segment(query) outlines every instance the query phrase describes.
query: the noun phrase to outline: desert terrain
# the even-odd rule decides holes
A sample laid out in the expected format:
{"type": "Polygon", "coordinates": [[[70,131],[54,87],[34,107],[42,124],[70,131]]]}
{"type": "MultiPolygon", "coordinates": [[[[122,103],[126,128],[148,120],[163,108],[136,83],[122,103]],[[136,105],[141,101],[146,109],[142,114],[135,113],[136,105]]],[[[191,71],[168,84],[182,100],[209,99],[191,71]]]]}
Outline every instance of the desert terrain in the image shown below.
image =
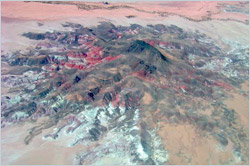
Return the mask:
{"type": "Polygon", "coordinates": [[[96,165],[105,164],[134,165],[249,165],[249,5],[247,1],[228,2],[207,1],[193,2],[153,1],[149,2],[55,2],[1,2],[1,139],[2,165],[96,165]]]}

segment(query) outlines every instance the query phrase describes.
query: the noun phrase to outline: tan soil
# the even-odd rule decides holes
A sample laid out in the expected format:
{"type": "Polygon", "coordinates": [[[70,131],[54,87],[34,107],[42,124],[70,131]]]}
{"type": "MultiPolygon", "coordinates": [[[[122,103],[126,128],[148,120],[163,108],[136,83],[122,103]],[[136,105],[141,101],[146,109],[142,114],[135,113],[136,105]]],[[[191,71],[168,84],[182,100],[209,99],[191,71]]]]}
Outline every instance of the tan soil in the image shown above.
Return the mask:
{"type": "Polygon", "coordinates": [[[219,148],[218,144],[212,137],[208,136],[202,136],[198,133],[195,128],[190,125],[185,124],[179,125],[174,125],[164,124],[160,123],[160,129],[158,133],[161,137],[165,148],[169,153],[169,160],[166,164],[180,165],[184,164],[184,165],[188,164],[195,165],[218,164],[230,164],[230,160],[234,158],[232,151],[232,144],[230,143],[225,149],[219,148]]]}
{"type": "Polygon", "coordinates": [[[142,99],[144,104],[147,105],[151,104],[151,103],[153,100],[152,96],[150,94],[146,92],[145,91],[143,98],[142,99]]]}
{"type": "MultiPolygon", "coordinates": [[[[117,13],[111,17],[118,16],[124,16],[133,15],[139,17],[143,17],[151,15],[155,15],[155,13],[172,14],[196,20],[201,20],[209,17],[215,15],[220,18],[227,19],[245,20],[246,15],[238,14],[233,14],[228,13],[224,14],[218,7],[222,2],[183,2],[158,2],[144,2],[126,3],[112,2],[108,7],[101,2],[89,3],[91,2],[67,2],[63,4],[47,4],[32,2],[27,3],[23,2],[2,2],[2,16],[12,18],[21,18],[29,20],[53,20],[88,15],[103,16],[114,11],[117,13]],[[86,10],[78,10],[76,4],[76,3],[85,7],[90,9],[86,10]],[[130,12],[124,12],[120,9],[130,10],[130,12]],[[109,10],[112,6],[115,7],[115,10],[109,10]],[[95,9],[93,11],[93,5],[95,9]]],[[[239,4],[239,2],[227,2],[227,4],[239,4]]]]}
{"type": "MultiPolygon", "coordinates": [[[[225,102],[225,103],[230,109],[234,109],[240,116],[241,121],[245,128],[249,131],[249,100],[248,96],[244,96],[241,94],[234,92],[236,93],[231,93],[232,97],[228,98],[225,102]]],[[[248,95],[249,93],[249,83],[248,81],[243,84],[242,85],[242,89],[247,92],[248,95]]]]}
{"type": "Polygon", "coordinates": [[[20,165],[64,165],[62,164],[72,165],[74,160],[75,155],[79,152],[85,149],[85,146],[79,145],[73,147],[69,147],[65,142],[67,142],[67,137],[60,137],[60,139],[56,141],[50,141],[41,139],[45,134],[53,132],[53,128],[48,129],[44,130],[41,134],[37,135],[30,143],[30,144],[25,146],[24,139],[28,134],[30,128],[36,126],[40,123],[47,122],[42,120],[42,119],[35,123],[36,124],[26,123],[21,125],[15,126],[6,127],[2,129],[2,136],[1,140],[2,144],[2,152],[4,151],[1,157],[3,166],[4,164],[9,165],[9,164],[20,165]]]}

